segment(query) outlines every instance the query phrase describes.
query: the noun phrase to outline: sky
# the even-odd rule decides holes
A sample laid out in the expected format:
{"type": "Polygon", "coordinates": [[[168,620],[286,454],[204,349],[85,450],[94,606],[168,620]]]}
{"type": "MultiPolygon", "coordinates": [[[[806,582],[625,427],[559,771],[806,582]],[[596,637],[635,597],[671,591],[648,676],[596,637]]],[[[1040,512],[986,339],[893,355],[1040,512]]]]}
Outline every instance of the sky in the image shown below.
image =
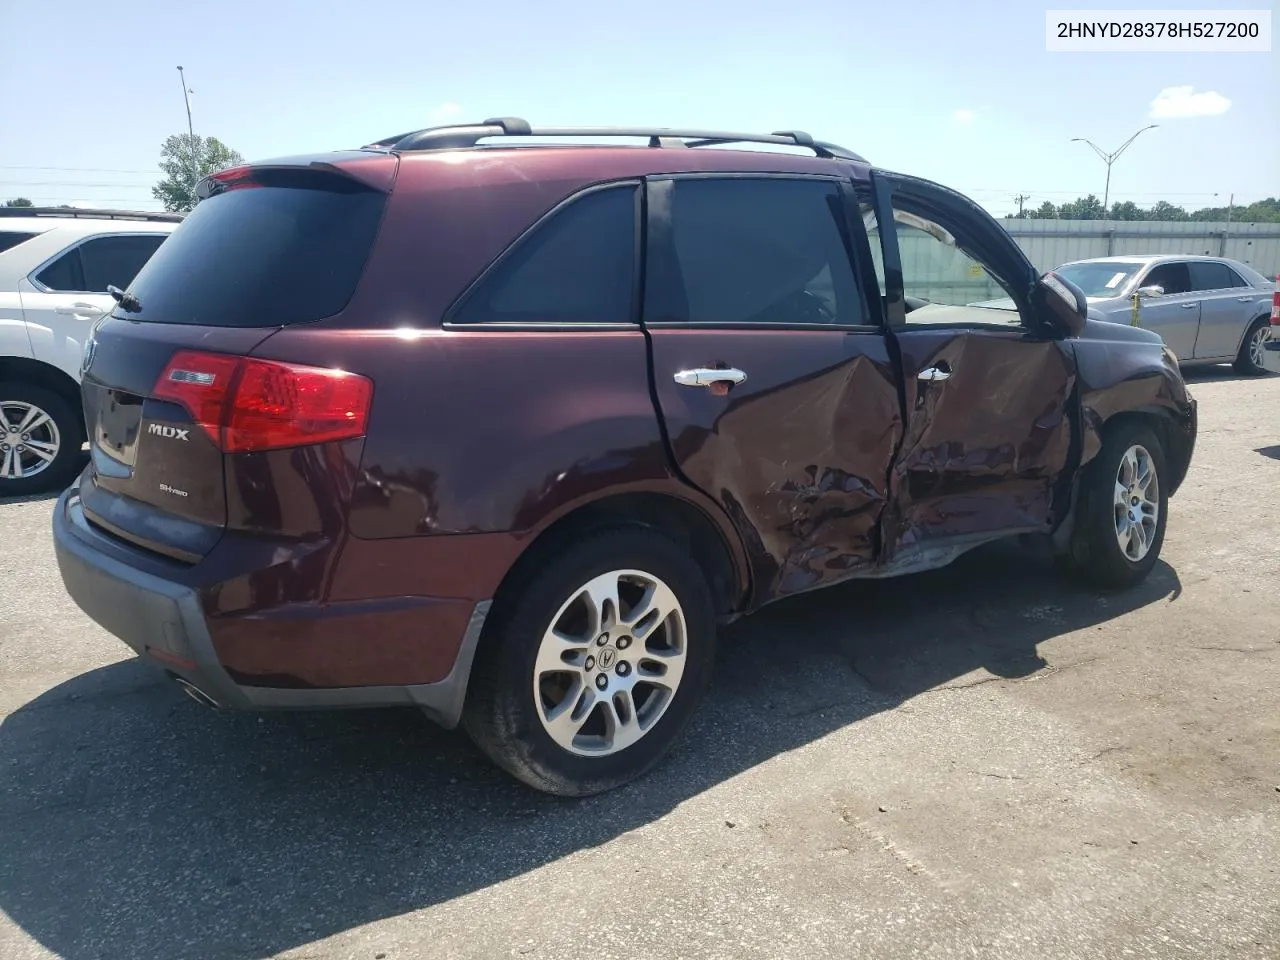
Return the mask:
{"type": "MultiPolygon", "coordinates": [[[[754,131],[800,129],[855,150],[876,165],[930,178],[965,192],[999,215],[1015,210],[1020,193],[1031,207],[1103,191],[1105,166],[1076,136],[1112,151],[1147,123],[1160,125],[1142,134],[1112,168],[1111,199],[1149,205],[1162,198],[1192,208],[1280,196],[1280,53],[1050,53],[1045,50],[1045,5],[1005,0],[979,5],[943,0],[874,4],[851,0],[647,0],[642,4],[499,0],[471,4],[389,0],[364,5],[225,0],[213,5],[87,0],[42,4],[0,0],[0,200],[23,195],[39,203],[159,209],[150,194],[164,137],[187,129],[178,64],[184,66],[196,133],[215,136],[251,160],[355,146],[418,127],[504,115],[549,125],[654,125],[754,131]]],[[[1168,7],[1123,0],[1110,8],[1168,7]]],[[[1242,0],[1229,8],[1268,5],[1242,0]]]]}

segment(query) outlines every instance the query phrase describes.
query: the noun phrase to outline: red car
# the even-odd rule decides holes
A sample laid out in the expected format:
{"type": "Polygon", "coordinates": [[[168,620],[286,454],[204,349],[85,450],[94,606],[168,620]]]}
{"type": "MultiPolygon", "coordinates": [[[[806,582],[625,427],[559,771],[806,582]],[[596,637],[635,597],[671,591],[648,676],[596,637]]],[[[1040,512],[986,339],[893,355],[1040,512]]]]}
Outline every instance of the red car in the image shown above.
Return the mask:
{"type": "Polygon", "coordinates": [[[857,155],[798,132],[758,135],[681,130],[532,128],[518,118],[411,132],[355,151],[270,161],[227,170],[202,183],[202,202],[142,270],[86,346],[82,389],[92,462],[53,514],[57,556],[68,592],[88,614],[207,703],[244,708],[419,706],[445,727],[460,724],[499,765],[538,789],[574,796],[613,787],[650,769],[679,737],[709,679],[717,625],[777,599],[854,578],[892,576],[938,567],[988,540],[1031,533],[1049,535],[1068,565],[1101,586],[1125,586],[1146,577],[1160,553],[1170,497],[1186,474],[1195,439],[1195,403],[1155,333],[1086,319],[1083,293],[1051,274],[1041,277],[998,223],[965,197],[930,182],[875,169],[857,155]]]}

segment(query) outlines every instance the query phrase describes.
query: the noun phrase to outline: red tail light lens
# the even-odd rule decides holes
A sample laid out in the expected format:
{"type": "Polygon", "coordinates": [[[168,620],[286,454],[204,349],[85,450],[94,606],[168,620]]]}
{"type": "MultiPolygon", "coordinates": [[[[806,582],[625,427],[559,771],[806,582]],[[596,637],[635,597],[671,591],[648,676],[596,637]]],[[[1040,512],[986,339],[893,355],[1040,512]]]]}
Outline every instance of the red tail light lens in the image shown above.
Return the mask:
{"type": "Polygon", "coordinates": [[[373,382],[364,377],[343,371],[187,350],[176,352],[155,386],[155,397],[181,404],[224,452],[239,453],[320,443],[362,436],[366,431],[373,382]]]}

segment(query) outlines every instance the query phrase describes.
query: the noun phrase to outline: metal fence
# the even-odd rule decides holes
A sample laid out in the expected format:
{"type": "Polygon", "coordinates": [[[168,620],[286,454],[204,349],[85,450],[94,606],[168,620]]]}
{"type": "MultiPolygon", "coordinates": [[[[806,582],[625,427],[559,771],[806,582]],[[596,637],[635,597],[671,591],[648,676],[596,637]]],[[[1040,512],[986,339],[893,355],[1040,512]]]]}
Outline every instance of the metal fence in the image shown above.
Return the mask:
{"type": "Polygon", "coordinates": [[[1271,279],[1280,271],[1280,223],[1229,223],[1223,222],[1022,220],[1006,219],[1001,222],[1039,269],[1048,270],[1070,261],[1112,255],[1203,255],[1228,257],[1247,264],[1271,279]]]}

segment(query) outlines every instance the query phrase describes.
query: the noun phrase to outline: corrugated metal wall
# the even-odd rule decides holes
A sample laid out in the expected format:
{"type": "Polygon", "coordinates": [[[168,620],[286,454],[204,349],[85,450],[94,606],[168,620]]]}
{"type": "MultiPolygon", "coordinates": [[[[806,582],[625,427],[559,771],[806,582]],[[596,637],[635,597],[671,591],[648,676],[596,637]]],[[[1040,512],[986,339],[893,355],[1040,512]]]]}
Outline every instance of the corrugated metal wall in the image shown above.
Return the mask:
{"type": "Polygon", "coordinates": [[[1248,264],[1271,279],[1280,271],[1280,224],[1164,221],[1154,222],[1044,220],[1023,220],[1005,219],[1002,223],[1040,270],[1048,270],[1069,261],[1112,255],[1169,254],[1225,256],[1248,264]]]}

